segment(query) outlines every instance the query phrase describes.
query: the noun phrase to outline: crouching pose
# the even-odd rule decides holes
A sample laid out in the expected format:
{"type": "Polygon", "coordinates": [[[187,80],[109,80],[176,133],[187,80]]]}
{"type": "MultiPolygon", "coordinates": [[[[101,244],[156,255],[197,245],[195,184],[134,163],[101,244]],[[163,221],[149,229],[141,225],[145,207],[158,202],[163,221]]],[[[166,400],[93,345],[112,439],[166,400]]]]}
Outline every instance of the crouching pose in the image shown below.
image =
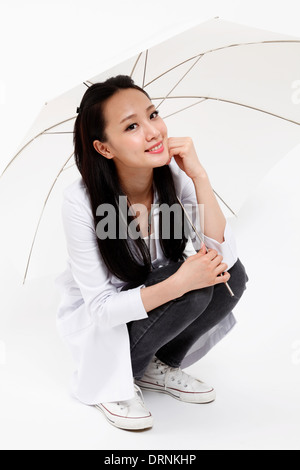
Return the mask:
{"type": "Polygon", "coordinates": [[[68,252],[67,269],[56,279],[62,295],[57,320],[59,332],[70,348],[76,365],[73,381],[73,393],[82,403],[98,407],[112,425],[125,429],[145,429],[153,427],[153,418],[144,401],[141,389],[164,393],[184,402],[195,403],[207,403],[216,399],[215,389],[200,380],[185,373],[183,369],[199,360],[234,326],[235,320],[232,311],[244,292],[248,278],[243,265],[238,258],[233,233],[217,202],[207,174],[196,153],[192,139],[187,137],[169,137],[166,125],[145,91],[139,87],[127,76],[118,76],[93,85],[86,91],[79,108],[74,130],[75,160],[81,177],[64,190],[62,214],[68,252]],[[193,220],[202,236],[202,241],[187,232],[187,219],[193,220]],[[162,206],[176,209],[169,218],[160,210],[162,206]],[[235,296],[230,295],[225,283],[229,284],[235,296]]]}

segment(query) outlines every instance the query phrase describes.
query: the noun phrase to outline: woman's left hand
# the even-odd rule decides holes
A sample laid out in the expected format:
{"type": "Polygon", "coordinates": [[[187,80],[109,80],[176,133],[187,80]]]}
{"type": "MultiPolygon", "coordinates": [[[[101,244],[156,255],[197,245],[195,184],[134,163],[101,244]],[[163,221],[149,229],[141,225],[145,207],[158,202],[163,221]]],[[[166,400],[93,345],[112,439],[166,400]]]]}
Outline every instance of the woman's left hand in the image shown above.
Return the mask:
{"type": "Polygon", "coordinates": [[[168,139],[169,152],[170,158],[174,157],[175,160],[180,169],[186,173],[191,179],[206,175],[205,169],[204,169],[199,160],[194,146],[192,138],[188,137],[172,137],[168,139]]]}

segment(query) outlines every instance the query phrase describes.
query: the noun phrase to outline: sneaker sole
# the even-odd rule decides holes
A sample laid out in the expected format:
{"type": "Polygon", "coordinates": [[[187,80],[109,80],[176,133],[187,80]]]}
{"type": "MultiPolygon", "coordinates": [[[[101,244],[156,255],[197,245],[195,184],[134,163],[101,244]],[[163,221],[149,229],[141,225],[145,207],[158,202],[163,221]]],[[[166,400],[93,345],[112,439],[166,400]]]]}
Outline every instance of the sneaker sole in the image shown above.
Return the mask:
{"type": "Polygon", "coordinates": [[[126,430],[144,430],[149,429],[153,427],[153,419],[152,415],[146,417],[136,418],[124,418],[117,415],[112,414],[105,408],[98,405],[94,405],[98,410],[102,412],[105,417],[110,424],[118,428],[126,430]]]}
{"type": "Polygon", "coordinates": [[[179,395],[177,395],[171,391],[167,390],[163,388],[158,388],[153,383],[153,386],[144,384],[143,382],[136,381],[136,383],[141,389],[154,392],[163,393],[168,395],[178,400],[186,403],[203,404],[207,404],[212,402],[216,400],[216,393],[214,389],[208,392],[197,393],[191,392],[182,392],[178,391],[179,395]]]}

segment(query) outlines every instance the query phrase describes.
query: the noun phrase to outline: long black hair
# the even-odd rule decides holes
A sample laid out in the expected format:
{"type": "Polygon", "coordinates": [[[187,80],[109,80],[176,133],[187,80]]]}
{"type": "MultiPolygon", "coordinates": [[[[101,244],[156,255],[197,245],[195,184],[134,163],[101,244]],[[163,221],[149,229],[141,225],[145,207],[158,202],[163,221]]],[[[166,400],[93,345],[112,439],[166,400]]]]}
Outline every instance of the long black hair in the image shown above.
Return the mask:
{"type": "MultiPolygon", "coordinates": [[[[82,99],[74,127],[74,141],[75,161],[88,192],[95,224],[95,229],[103,217],[96,214],[98,207],[102,204],[111,204],[115,209],[116,213],[117,233],[119,228],[119,196],[125,196],[120,184],[116,167],[113,160],[101,156],[95,149],[93,145],[94,140],[106,141],[105,129],[106,125],[102,104],[120,90],[129,88],[138,90],[150,98],[146,91],[135,84],[131,77],[124,75],[118,75],[103,82],[94,84],[87,90],[82,99]]],[[[140,237],[135,240],[121,238],[97,237],[99,249],[105,263],[110,272],[123,281],[130,283],[143,283],[151,269],[151,258],[149,250],[144,240],[140,237]]],[[[171,171],[168,165],[153,169],[153,183],[157,191],[160,204],[166,204],[170,207],[178,203],[171,171]]],[[[169,239],[162,238],[162,222],[160,213],[160,226],[159,235],[161,248],[165,256],[174,262],[185,259],[184,251],[187,241],[182,223],[182,238],[178,239],[178,231],[175,239],[174,232],[176,221],[171,226],[169,239]]],[[[127,218],[127,225],[136,218],[128,213],[127,218]]],[[[174,218],[179,216],[174,211],[174,218]]],[[[184,220],[183,215],[180,221],[184,220]]]]}

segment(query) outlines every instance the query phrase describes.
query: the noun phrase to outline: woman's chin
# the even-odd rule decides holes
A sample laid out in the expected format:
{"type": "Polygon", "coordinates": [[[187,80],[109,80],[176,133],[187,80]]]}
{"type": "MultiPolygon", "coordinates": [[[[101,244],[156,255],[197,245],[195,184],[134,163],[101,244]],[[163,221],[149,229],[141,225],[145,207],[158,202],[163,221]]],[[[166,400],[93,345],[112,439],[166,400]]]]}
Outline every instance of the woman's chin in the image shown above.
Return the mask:
{"type": "Polygon", "coordinates": [[[153,160],[152,163],[154,168],[155,167],[159,167],[167,165],[171,162],[171,159],[169,155],[165,152],[163,152],[163,153],[159,155],[159,154],[152,156],[153,160]]]}

